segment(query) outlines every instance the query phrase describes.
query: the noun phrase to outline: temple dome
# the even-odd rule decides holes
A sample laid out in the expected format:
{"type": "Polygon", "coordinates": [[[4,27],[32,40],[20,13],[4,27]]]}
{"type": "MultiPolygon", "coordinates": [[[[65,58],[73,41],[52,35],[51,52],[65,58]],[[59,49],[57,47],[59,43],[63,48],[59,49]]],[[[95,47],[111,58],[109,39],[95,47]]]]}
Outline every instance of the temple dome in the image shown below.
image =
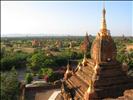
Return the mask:
{"type": "Polygon", "coordinates": [[[91,52],[91,58],[96,62],[104,62],[115,61],[116,55],[116,46],[113,40],[110,35],[102,36],[100,36],[99,32],[98,34],[94,41],[92,45],[91,52]]]}

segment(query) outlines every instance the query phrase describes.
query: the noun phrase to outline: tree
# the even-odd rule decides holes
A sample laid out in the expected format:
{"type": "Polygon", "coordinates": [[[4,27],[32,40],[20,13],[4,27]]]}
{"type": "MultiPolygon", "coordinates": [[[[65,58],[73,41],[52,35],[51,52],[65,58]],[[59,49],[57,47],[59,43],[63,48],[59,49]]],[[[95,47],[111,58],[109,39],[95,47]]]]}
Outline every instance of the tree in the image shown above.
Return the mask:
{"type": "Polygon", "coordinates": [[[44,78],[45,76],[49,77],[53,75],[53,70],[50,68],[41,68],[38,74],[39,79],[40,78],[44,78]]]}
{"type": "Polygon", "coordinates": [[[132,51],[130,52],[129,52],[128,56],[129,62],[128,63],[129,69],[132,69],[133,71],[133,51],[132,51]]]}
{"type": "Polygon", "coordinates": [[[50,68],[43,68],[41,69],[44,76],[46,75],[51,76],[53,74],[53,70],[50,68]]]}
{"type": "Polygon", "coordinates": [[[8,72],[3,72],[5,73],[1,72],[1,80],[0,78],[1,82],[1,89],[0,87],[1,92],[0,95],[2,100],[18,100],[19,90],[19,83],[17,77],[17,73],[15,69],[13,68],[12,70],[8,72]]]}
{"type": "Polygon", "coordinates": [[[61,54],[61,55],[66,58],[69,59],[78,59],[82,58],[82,54],[80,53],[78,53],[74,51],[66,51],[61,54]]]}
{"type": "Polygon", "coordinates": [[[4,71],[10,70],[13,66],[16,68],[18,68],[26,66],[25,63],[26,65],[26,59],[28,55],[24,53],[16,53],[12,56],[13,55],[7,56],[6,56],[2,58],[1,59],[0,64],[1,62],[1,70],[4,71]]]}
{"type": "Polygon", "coordinates": [[[128,64],[129,68],[129,69],[133,69],[133,51],[129,52],[125,52],[121,51],[123,52],[118,52],[117,56],[117,60],[122,63],[124,62],[128,64]]]}
{"type": "Polygon", "coordinates": [[[56,63],[58,66],[63,66],[67,64],[68,58],[66,57],[60,56],[58,56],[54,59],[56,63]]]}
{"type": "Polygon", "coordinates": [[[3,57],[7,54],[6,53],[5,47],[1,47],[1,53],[0,51],[1,57],[3,57]]]}
{"type": "Polygon", "coordinates": [[[48,81],[53,82],[57,80],[59,80],[63,78],[64,77],[64,73],[55,72],[57,73],[53,73],[49,78],[48,81]]]}
{"type": "Polygon", "coordinates": [[[57,66],[56,62],[52,59],[50,57],[48,60],[47,58],[44,62],[44,66],[51,67],[57,66]]]}
{"type": "Polygon", "coordinates": [[[35,71],[40,69],[40,68],[44,66],[44,63],[45,57],[43,53],[37,53],[33,54],[31,58],[27,59],[28,63],[27,66],[31,69],[35,71]]]}
{"type": "Polygon", "coordinates": [[[31,83],[33,81],[33,77],[31,73],[26,73],[25,80],[27,84],[31,83]]]}
{"type": "Polygon", "coordinates": [[[12,57],[8,56],[3,58],[2,57],[0,64],[1,62],[1,69],[2,71],[9,70],[11,69],[14,63],[14,59],[12,57]]]}

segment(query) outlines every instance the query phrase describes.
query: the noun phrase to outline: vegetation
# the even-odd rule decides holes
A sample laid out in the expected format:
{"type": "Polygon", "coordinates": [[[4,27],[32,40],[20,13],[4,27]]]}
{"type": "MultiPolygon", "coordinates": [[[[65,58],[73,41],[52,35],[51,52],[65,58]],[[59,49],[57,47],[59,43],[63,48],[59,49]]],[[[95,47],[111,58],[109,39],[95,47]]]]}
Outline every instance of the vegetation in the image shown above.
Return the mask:
{"type": "Polygon", "coordinates": [[[53,73],[50,77],[49,75],[48,81],[50,82],[54,82],[54,81],[62,79],[63,76],[64,78],[64,73],[60,73],[57,72],[53,73]]]}
{"type": "Polygon", "coordinates": [[[25,80],[27,84],[31,83],[33,80],[33,75],[30,73],[26,73],[25,80]]]}
{"type": "Polygon", "coordinates": [[[33,70],[38,70],[42,67],[44,67],[44,62],[45,58],[43,53],[37,53],[33,54],[30,58],[27,58],[28,63],[27,64],[28,67],[33,70]]]}
{"type": "Polygon", "coordinates": [[[115,39],[116,44],[117,48],[117,60],[122,63],[126,63],[128,65],[129,69],[129,70],[133,70],[133,50],[127,51],[127,49],[126,49],[128,44],[133,43],[132,39],[128,38],[130,39],[124,38],[120,38],[122,39],[115,39]]]}
{"type": "Polygon", "coordinates": [[[50,68],[41,68],[38,74],[38,77],[40,78],[51,77],[49,76],[53,75],[53,70],[50,68]]]}
{"type": "Polygon", "coordinates": [[[27,66],[26,65],[26,59],[28,55],[29,54],[23,53],[13,53],[15,54],[11,54],[7,56],[3,56],[1,59],[0,64],[1,62],[1,70],[4,71],[10,70],[11,68],[15,67],[16,69],[19,68],[27,66]]]}
{"type": "Polygon", "coordinates": [[[121,62],[121,63],[125,63],[129,66],[129,70],[132,69],[133,71],[133,51],[129,52],[119,52],[117,56],[117,60],[121,62]]]}
{"type": "Polygon", "coordinates": [[[0,87],[1,92],[0,95],[2,100],[18,100],[19,90],[19,83],[17,79],[17,73],[14,68],[12,70],[8,72],[3,72],[5,73],[1,72],[1,79],[0,77],[1,83],[1,89],[0,87]]]}

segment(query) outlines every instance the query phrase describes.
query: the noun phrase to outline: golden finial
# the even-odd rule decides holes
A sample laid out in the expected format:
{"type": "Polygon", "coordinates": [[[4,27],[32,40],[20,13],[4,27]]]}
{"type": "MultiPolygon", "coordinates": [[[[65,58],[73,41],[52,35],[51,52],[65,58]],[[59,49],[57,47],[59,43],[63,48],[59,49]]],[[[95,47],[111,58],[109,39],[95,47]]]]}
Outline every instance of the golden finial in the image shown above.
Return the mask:
{"type": "Polygon", "coordinates": [[[94,92],[93,83],[92,79],[91,81],[90,79],[90,84],[88,90],[87,88],[87,93],[91,93],[94,92]]]}
{"type": "Polygon", "coordinates": [[[69,62],[68,61],[67,68],[67,69],[64,76],[64,79],[67,80],[69,76],[70,77],[72,75],[72,71],[71,71],[69,62]]]}
{"type": "Polygon", "coordinates": [[[86,66],[87,62],[86,53],[84,53],[84,57],[82,63],[83,66],[86,66]]]}
{"type": "Polygon", "coordinates": [[[67,68],[66,74],[67,73],[70,71],[70,65],[68,61],[67,68]]]}
{"type": "Polygon", "coordinates": [[[81,70],[81,63],[79,63],[78,66],[78,70],[81,70]]]}
{"type": "Polygon", "coordinates": [[[84,53],[84,58],[86,61],[86,53],[84,53]]]}
{"type": "Polygon", "coordinates": [[[101,35],[106,35],[107,31],[106,20],[105,16],[106,12],[105,6],[105,2],[103,0],[103,7],[102,16],[101,29],[101,35]]]}

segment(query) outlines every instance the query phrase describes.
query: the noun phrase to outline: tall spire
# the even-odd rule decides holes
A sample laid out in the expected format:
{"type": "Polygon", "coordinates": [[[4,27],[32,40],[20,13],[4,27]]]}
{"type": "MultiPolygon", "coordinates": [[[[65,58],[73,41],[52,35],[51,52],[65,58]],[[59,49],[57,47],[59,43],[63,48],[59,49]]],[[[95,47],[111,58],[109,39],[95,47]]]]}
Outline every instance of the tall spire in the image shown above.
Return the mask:
{"type": "Polygon", "coordinates": [[[103,8],[102,15],[102,19],[100,31],[102,34],[103,35],[105,35],[107,32],[106,20],[105,15],[106,14],[105,3],[103,1],[103,8]]]}

